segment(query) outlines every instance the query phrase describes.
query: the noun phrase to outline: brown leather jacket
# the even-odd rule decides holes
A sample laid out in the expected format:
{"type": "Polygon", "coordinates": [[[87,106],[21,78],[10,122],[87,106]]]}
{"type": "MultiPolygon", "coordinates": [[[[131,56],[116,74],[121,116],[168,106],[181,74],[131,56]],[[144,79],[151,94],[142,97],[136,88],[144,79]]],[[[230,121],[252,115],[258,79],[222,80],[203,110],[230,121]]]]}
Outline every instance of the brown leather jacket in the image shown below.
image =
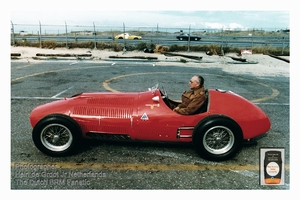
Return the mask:
{"type": "Polygon", "coordinates": [[[200,88],[195,90],[185,91],[182,95],[182,103],[176,106],[180,108],[178,109],[177,109],[174,111],[180,114],[187,115],[195,114],[198,110],[204,103],[206,99],[207,98],[205,93],[204,86],[203,86],[200,88]]]}

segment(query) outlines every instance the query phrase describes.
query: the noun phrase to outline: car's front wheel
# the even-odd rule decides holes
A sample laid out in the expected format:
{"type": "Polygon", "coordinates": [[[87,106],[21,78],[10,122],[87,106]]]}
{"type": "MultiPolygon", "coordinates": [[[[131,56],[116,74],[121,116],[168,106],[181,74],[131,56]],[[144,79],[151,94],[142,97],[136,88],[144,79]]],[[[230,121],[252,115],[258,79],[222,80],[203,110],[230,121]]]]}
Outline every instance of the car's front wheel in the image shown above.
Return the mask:
{"type": "Polygon", "coordinates": [[[38,122],[32,131],[32,135],[33,141],[37,148],[42,152],[47,155],[52,156],[65,156],[70,154],[74,152],[75,148],[78,144],[81,136],[80,132],[81,132],[79,127],[77,123],[72,119],[66,116],[62,115],[49,115],[38,122]]]}
{"type": "Polygon", "coordinates": [[[196,152],[202,157],[209,160],[214,161],[221,161],[229,159],[236,155],[236,153],[240,150],[242,146],[243,138],[241,129],[237,123],[230,119],[226,117],[213,117],[205,120],[199,123],[195,128],[193,135],[193,142],[196,152]]]}

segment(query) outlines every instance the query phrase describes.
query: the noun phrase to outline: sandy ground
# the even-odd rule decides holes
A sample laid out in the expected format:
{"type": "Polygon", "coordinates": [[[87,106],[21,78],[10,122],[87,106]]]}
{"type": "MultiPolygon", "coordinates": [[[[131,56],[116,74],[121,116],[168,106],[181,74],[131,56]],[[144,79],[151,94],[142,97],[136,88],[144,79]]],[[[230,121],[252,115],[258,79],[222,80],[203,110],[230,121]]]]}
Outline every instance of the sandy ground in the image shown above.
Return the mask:
{"type": "MultiPolygon", "coordinates": [[[[203,59],[200,61],[192,60],[190,59],[177,56],[173,56],[169,57],[159,53],[145,53],[141,51],[137,51],[117,52],[107,50],[75,49],[58,48],[56,49],[45,49],[29,47],[15,47],[11,46],[11,53],[19,53],[22,55],[14,61],[40,62],[44,59],[35,59],[37,58],[36,54],[86,54],[91,53],[92,55],[89,59],[94,62],[101,62],[114,61],[108,57],[110,56],[127,57],[135,57],[139,56],[146,57],[157,57],[156,66],[159,64],[172,65],[185,65],[188,67],[199,67],[203,68],[210,67],[217,67],[227,72],[234,73],[238,73],[253,74],[259,76],[281,76],[290,77],[290,63],[272,57],[267,55],[259,54],[245,54],[240,57],[234,54],[227,54],[224,56],[216,56],[218,55],[210,56],[207,55],[203,52],[178,52],[179,54],[199,56],[203,59]],[[235,61],[230,57],[244,58],[248,61],[246,63],[235,61]],[[188,62],[184,63],[180,62],[181,58],[185,59],[188,62]]],[[[71,59],[73,58],[65,58],[62,60],[71,59]]],[[[289,57],[282,57],[285,59],[289,59],[289,57]]]]}

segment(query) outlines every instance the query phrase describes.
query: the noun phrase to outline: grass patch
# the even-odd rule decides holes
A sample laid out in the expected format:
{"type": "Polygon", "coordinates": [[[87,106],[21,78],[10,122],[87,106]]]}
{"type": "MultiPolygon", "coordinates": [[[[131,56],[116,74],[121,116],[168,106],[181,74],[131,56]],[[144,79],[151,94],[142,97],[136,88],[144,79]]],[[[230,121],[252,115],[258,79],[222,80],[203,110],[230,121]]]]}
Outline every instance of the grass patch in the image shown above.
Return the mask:
{"type": "MultiPolygon", "coordinates": [[[[210,52],[214,55],[220,55],[223,51],[224,54],[229,53],[235,53],[240,54],[241,50],[246,49],[251,49],[251,48],[235,47],[221,46],[216,44],[206,45],[194,45],[189,47],[186,45],[179,45],[175,44],[170,46],[165,46],[157,45],[153,43],[140,42],[134,45],[126,45],[126,51],[142,51],[146,48],[153,49],[155,53],[187,51],[188,47],[190,52],[210,52]]],[[[67,48],[71,49],[76,48],[82,48],[93,49],[95,48],[95,44],[93,41],[81,42],[68,42],[67,44],[62,42],[50,41],[35,42],[31,42],[24,40],[15,41],[15,46],[34,47],[49,49],[62,48],[67,48]]],[[[253,55],[254,54],[271,54],[279,56],[279,55],[284,56],[290,56],[290,49],[287,47],[285,48],[269,46],[256,46],[252,48],[253,55]]],[[[104,49],[111,50],[117,52],[123,51],[124,44],[115,42],[114,40],[110,42],[96,42],[96,47],[99,50],[106,50],[104,49]]]]}
{"type": "Polygon", "coordinates": [[[187,62],[186,59],[184,59],[180,58],[180,62],[185,63],[187,62]]]}

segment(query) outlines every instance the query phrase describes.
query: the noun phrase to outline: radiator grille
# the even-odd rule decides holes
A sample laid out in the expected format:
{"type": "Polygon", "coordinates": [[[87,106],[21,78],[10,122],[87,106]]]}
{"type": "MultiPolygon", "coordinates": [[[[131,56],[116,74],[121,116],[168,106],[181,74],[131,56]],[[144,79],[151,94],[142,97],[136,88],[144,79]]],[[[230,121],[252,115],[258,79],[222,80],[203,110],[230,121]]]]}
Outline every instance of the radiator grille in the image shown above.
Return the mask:
{"type": "Polygon", "coordinates": [[[111,98],[93,98],[87,99],[87,104],[97,105],[116,106],[132,106],[134,101],[134,98],[132,97],[120,97],[118,98],[115,97],[111,98]]]}
{"type": "Polygon", "coordinates": [[[74,114],[79,115],[98,116],[110,118],[120,118],[124,119],[131,118],[133,111],[133,109],[131,108],[107,108],[99,107],[81,106],[76,106],[74,109],[74,114]]]}

